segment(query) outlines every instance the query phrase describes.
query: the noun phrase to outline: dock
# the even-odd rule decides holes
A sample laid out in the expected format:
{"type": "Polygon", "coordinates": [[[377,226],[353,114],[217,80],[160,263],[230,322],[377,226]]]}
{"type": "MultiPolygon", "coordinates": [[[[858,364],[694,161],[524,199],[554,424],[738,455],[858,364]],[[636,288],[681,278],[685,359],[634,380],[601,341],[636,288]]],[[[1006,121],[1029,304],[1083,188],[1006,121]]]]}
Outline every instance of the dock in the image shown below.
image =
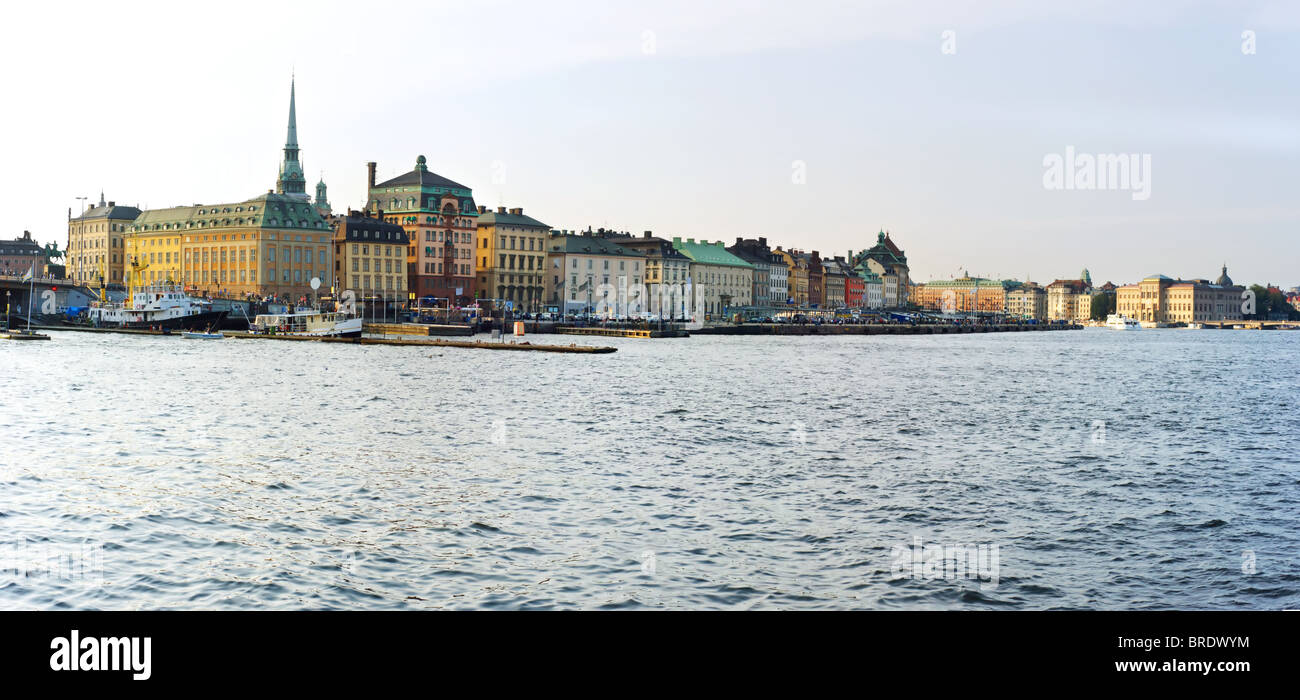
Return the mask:
{"type": "Polygon", "coordinates": [[[363,332],[379,335],[416,336],[472,336],[475,332],[474,326],[466,324],[431,324],[409,323],[364,323],[363,332]]]}
{"type": "Polygon", "coordinates": [[[1030,330],[1078,330],[1084,328],[1078,324],[988,324],[968,325],[946,324],[919,324],[915,325],[896,323],[866,324],[811,324],[750,323],[738,325],[717,325],[691,330],[698,336],[923,336],[927,334],[952,333],[1012,333],[1030,330]]]}
{"type": "Polygon", "coordinates": [[[689,333],[681,330],[660,330],[587,327],[560,326],[555,329],[556,334],[612,337],[633,338],[676,338],[689,337],[689,333]]]}
{"type": "Polygon", "coordinates": [[[475,349],[527,351],[560,353],[603,354],[616,352],[617,348],[604,346],[594,346],[533,344],[526,342],[496,342],[443,340],[439,339],[419,340],[412,338],[378,338],[368,337],[352,338],[257,334],[240,332],[224,332],[227,338],[351,344],[427,347],[449,347],[475,349]]]}

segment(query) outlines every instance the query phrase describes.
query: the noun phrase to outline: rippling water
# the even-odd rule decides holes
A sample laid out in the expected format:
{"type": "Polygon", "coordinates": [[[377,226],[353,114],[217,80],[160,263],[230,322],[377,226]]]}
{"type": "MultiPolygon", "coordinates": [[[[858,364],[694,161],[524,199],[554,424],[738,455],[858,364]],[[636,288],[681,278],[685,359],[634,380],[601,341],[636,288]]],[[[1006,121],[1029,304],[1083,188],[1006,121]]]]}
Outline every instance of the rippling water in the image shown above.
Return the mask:
{"type": "Polygon", "coordinates": [[[600,356],[55,333],[51,343],[1,343],[0,387],[0,608],[152,609],[157,608],[761,608],[1279,608],[1300,606],[1299,332],[1088,330],[1073,332],[887,337],[608,339],[620,352],[600,356]],[[894,553],[918,539],[927,544],[997,544],[997,580],[900,575],[894,553]]]}

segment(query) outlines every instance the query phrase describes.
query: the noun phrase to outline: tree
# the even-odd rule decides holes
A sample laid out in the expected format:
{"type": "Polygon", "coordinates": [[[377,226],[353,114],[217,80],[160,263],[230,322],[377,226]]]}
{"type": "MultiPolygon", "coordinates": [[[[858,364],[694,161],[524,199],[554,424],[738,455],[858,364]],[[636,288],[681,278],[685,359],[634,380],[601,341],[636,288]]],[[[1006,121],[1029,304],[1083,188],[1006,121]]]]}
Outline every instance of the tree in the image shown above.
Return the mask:
{"type": "Polygon", "coordinates": [[[1115,313],[1116,307],[1116,299],[1115,295],[1110,294],[1104,293],[1095,294],[1091,297],[1090,318],[1093,320],[1104,320],[1110,314],[1115,313]]]}

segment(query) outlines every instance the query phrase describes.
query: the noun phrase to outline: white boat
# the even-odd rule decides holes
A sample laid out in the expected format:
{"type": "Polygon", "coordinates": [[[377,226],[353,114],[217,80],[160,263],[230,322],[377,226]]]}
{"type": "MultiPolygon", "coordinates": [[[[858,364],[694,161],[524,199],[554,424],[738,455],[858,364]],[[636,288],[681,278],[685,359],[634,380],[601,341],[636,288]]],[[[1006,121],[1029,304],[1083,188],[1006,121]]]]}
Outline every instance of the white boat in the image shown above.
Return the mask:
{"type": "Polygon", "coordinates": [[[252,333],[324,337],[361,337],[363,322],[361,317],[353,317],[341,312],[325,312],[309,309],[299,309],[290,313],[257,315],[249,327],[252,333]]]}
{"type": "Polygon", "coordinates": [[[134,291],[129,303],[95,303],[86,312],[92,323],[101,327],[122,327],[140,329],[182,329],[186,330],[205,329],[218,325],[226,315],[227,311],[213,311],[210,302],[188,296],[180,286],[164,284],[139,288],[134,291]]]}
{"type": "Polygon", "coordinates": [[[1199,323],[1191,322],[1193,323],[1188,323],[1185,327],[1188,329],[1202,329],[1204,324],[1199,323]]]}
{"type": "Polygon", "coordinates": [[[1142,327],[1136,319],[1126,317],[1121,314],[1109,314],[1105,324],[1107,328],[1118,330],[1138,330],[1142,327]]]}
{"type": "Polygon", "coordinates": [[[201,332],[183,332],[182,337],[189,339],[222,339],[226,337],[220,332],[215,333],[201,332]]]}

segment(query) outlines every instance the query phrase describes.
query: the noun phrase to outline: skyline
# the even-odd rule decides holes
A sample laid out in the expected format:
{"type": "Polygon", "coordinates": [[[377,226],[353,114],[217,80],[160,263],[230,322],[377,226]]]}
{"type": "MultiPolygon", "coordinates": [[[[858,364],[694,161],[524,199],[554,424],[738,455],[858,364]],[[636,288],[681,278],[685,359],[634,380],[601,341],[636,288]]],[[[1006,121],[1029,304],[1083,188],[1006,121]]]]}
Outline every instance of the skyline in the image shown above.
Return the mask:
{"type": "Polygon", "coordinates": [[[96,59],[109,77],[67,90],[85,52],[52,53],[46,74],[6,75],[6,87],[42,107],[13,115],[3,143],[3,186],[23,203],[0,212],[0,238],[31,230],[38,240],[66,243],[65,216],[81,196],[157,208],[237,201],[273,188],[284,141],[290,76],[296,77],[299,143],[309,191],[323,174],[335,211],[362,206],[366,161],[377,161],[380,181],[408,170],[424,154],[431,170],[473,188],[479,205],[519,207],[557,229],[608,228],[728,242],[751,236],[832,256],[871,246],[877,229],[889,230],[914,263],[913,280],[946,279],[960,273],[1048,282],[1089,269],[1095,282],[1131,283],[1151,274],[1213,278],[1224,263],[1241,282],[1295,285],[1300,211],[1287,191],[1300,151],[1296,94],[1285,94],[1287,72],[1300,54],[1300,13],[1279,3],[1256,3],[1241,11],[1224,2],[1135,9],[1111,2],[1076,11],[1074,26],[1047,8],[1011,2],[984,7],[978,20],[956,5],[922,13],[900,4],[832,10],[840,21],[811,25],[780,5],[730,25],[721,9],[600,8],[573,16],[516,5],[418,8],[420,20],[383,35],[374,28],[381,20],[328,5],[301,17],[244,27],[230,17],[206,18],[207,34],[188,36],[195,24],[177,10],[154,27],[133,25],[132,12],[84,11],[0,49],[12,61],[36,44],[65,46],[125,27],[153,41],[125,41],[96,59]],[[1150,198],[1140,201],[1125,191],[1051,191],[1044,186],[1045,158],[1069,151],[1150,156],[1150,198]],[[226,65],[207,43],[235,36],[248,59],[226,65]],[[291,52],[272,39],[293,23],[300,50],[291,52]],[[187,60],[156,62],[173,45],[184,45],[187,60]],[[1257,54],[1242,54],[1241,31],[1258,36],[1257,54]],[[428,78],[405,68],[416,58],[429,65],[428,78]],[[943,53],[949,31],[956,53],[943,53]],[[854,28],[875,17],[878,29],[854,28]]]}

